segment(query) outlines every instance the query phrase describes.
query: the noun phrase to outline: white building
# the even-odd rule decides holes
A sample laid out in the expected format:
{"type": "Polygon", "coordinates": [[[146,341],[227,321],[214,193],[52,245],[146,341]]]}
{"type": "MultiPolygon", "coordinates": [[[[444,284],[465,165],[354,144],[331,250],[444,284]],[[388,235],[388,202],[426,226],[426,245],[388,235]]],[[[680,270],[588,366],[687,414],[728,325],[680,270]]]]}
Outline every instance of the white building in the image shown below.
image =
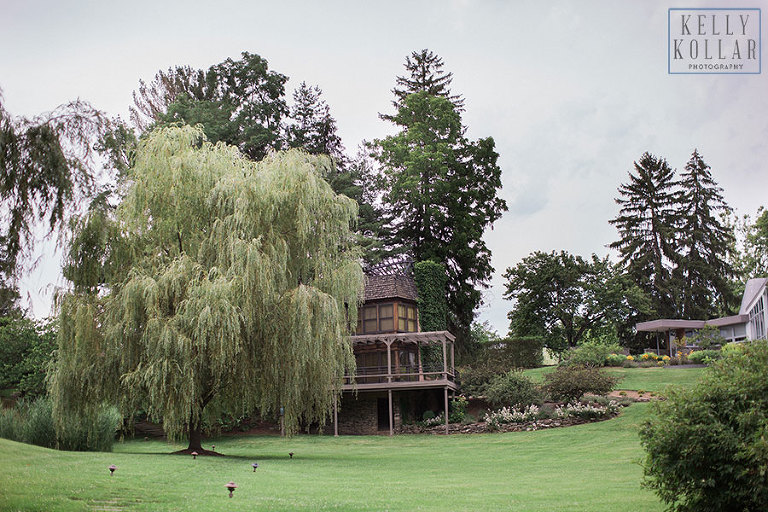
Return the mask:
{"type": "Polygon", "coordinates": [[[658,333],[662,335],[661,340],[657,334],[657,351],[662,346],[672,354],[672,345],[675,339],[692,336],[698,330],[706,326],[712,326],[718,328],[722,337],[729,342],[736,342],[766,338],[766,328],[768,320],[768,278],[755,278],[747,282],[738,315],[713,319],[704,321],[696,320],[662,319],[639,323],[636,326],[637,331],[658,333]]]}

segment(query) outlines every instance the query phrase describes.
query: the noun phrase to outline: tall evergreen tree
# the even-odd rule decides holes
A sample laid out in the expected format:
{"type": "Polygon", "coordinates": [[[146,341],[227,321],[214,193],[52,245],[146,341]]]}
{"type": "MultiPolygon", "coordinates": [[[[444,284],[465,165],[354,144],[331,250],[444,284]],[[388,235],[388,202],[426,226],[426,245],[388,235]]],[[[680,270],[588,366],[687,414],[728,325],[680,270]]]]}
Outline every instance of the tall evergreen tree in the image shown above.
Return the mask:
{"type": "Polygon", "coordinates": [[[677,291],[671,275],[678,255],[676,237],[680,221],[678,210],[680,195],[677,191],[674,171],[663,158],[658,158],[646,152],[634,165],[634,173],[629,172],[629,182],[621,185],[618,189],[620,196],[614,200],[621,206],[619,215],[609,222],[618,228],[620,239],[609,246],[619,251],[622,264],[631,278],[651,299],[656,315],[669,318],[677,317],[680,313],[676,303],[677,291]]]}
{"type": "Polygon", "coordinates": [[[397,134],[374,142],[374,154],[381,167],[379,186],[382,192],[382,202],[387,214],[387,245],[396,252],[410,253],[416,261],[433,260],[445,264],[448,275],[448,299],[451,327],[461,340],[468,334],[475,310],[481,302],[480,288],[486,287],[493,269],[490,263],[490,251],[482,239],[485,229],[498,219],[506,208],[506,202],[496,195],[501,185],[501,171],[497,164],[498,157],[493,139],[489,137],[472,142],[466,139],[460,113],[449,88],[451,76],[440,71],[443,61],[429,52],[423,51],[429,59],[424,68],[408,58],[406,66],[413,75],[407,80],[400,78],[398,83],[405,86],[402,97],[396,92],[398,111],[394,116],[382,116],[396,124],[402,130],[397,134]],[[416,90],[434,81],[430,76],[439,75],[438,85],[431,90],[416,90]],[[424,69],[434,69],[431,73],[418,73],[424,69]]]}
{"type": "Polygon", "coordinates": [[[679,263],[674,273],[683,290],[682,317],[692,319],[705,319],[728,313],[735,301],[729,281],[734,275],[734,271],[727,258],[729,252],[733,246],[734,234],[720,219],[721,214],[730,214],[731,209],[724,200],[721,189],[713,179],[710,166],[706,163],[695,149],[681,176],[680,185],[682,192],[680,199],[679,263]]]}
{"type": "Polygon", "coordinates": [[[328,104],[321,98],[322,92],[318,86],[309,86],[303,81],[293,93],[293,104],[290,108],[290,118],[291,122],[286,129],[286,136],[288,145],[293,148],[300,148],[314,155],[325,154],[336,160],[338,166],[343,166],[344,148],[341,139],[337,133],[336,120],[331,116],[328,104]]]}
{"type": "MultiPolygon", "coordinates": [[[[408,95],[420,92],[433,96],[439,96],[447,98],[454,106],[457,111],[461,112],[464,108],[464,101],[462,97],[451,93],[450,87],[454,74],[443,70],[444,63],[442,58],[427,49],[419,51],[413,51],[410,56],[406,56],[405,67],[409,74],[405,76],[397,76],[396,81],[396,86],[392,91],[396,98],[393,102],[393,106],[398,109],[402,106],[405,99],[408,95]]],[[[381,116],[386,119],[390,117],[381,116]]]]}

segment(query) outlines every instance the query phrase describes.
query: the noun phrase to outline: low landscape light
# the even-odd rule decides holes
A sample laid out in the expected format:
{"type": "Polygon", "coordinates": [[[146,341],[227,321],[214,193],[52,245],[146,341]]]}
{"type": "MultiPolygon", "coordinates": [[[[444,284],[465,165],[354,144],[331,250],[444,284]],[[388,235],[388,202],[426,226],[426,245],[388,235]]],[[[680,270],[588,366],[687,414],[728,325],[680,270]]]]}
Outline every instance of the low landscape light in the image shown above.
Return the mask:
{"type": "Polygon", "coordinates": [[[253,467],[254,473],[256,470],[259,466],[259,464],[255,462],[250,465],[253,467]]]}
{"type": "Polygon", "coordinates": [[[110,476],[112,476],[117,468],[117,466],[113,464],[109,466],[110,476]]]}
{"type": "Polygon", "coordinates": [[[229,497],[232,498],[234,490],[238,487],[233,481],[228,482],[225,486],[229,491],[229,497]]]}
{"type": "Polygon", "coordinates": [[[294,453],[294,452],[289,452],[289,456],[292,460],[294,453]]]}
{"type": "Polygon", "coordinates": [[[211,450],[214,451],[215,451],[215,445],[212,445],[211,450]]]}
{"type": "Polygon", "coordinates": [[[197,455],[198,457],[198,452],[194,451],[190,454],[193,456],[193,460],[196,460],[197,455]]]}

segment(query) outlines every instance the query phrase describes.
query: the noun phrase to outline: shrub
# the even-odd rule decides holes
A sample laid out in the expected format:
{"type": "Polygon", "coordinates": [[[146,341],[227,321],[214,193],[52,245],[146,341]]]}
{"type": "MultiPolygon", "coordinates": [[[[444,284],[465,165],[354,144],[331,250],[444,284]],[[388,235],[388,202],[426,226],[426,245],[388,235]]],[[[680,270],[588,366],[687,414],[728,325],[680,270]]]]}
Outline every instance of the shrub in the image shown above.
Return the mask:
{"type": "Polygon", "coordinates": [[[600,367],[604,366],[609,356],[621,351],[621,347],[616,344],[608,344],[597,341],[590,341],[583,343],[567,354],[564,364],[582,366],[586,365],[600,367]]]}
{"type": "Polygon", "coordinates": [[[672,510],[679,512],[737,510],[764,510],[768,499],[768,443],[768,342],[762,340],[746,344],[742,350],[726,352],[725,358],[711,365],[700,382],[690,389],[670,389],[666,401],[654,403],[652,416],[644,424],[640,432],[641,442],[647,453],[644,463],[645,485],[653,489],[672,510]]]}
{"type": "Polygon", "coordinates": [[[436,416],[434,412],[430,410],[426,410],[422,415],[422,421],[427,421],[435,418],[436,416]]]}
{"type": "Polygon", "coordinates": [[[488,363],[481,363],[470,366],[466,366],[459,368],[459,378],[462,391],[470,396],[480,396],[485,395],[485,389],[489,382],[498,376],[503,375],[510,369],[508,368],[500,369],[488,363]]]}
{"type": "Polygon", "coordinates": [[[539,417],[540,411],[539,407],[535,405],[529,405],[523,408],[512,408],[504,407],[497,411],[490,412],[485,415],[484,420],[489,430],[497,430],[501,424],[516,423],[522,423],[535,420],[539,417]]]}
{"type": "Polygon", "coordinates": [[[466,398],[462,396],[458,396],[451,401],[449,405],[449,423],[462,423],[467,413],[468,403],[466,398]]]}
{"type": "Polygon", "coordinates": [[[527,377],[519,370],[511,370],[507,374],[495,377],[485,388],[485,396],[487,401],[495,407],[512,406],[523,406],[540,403],[543,397],[540,391],[533,381],[527,377]]]}
{"type": "Polygon", "coordinates": [[[690,353],[687,357],[690,362],[694,364],[709,364],[721,358],[722,354],[719,350],[701,350],[690,353]]]}
{"type": "Polygon", "coordinates": [[[584,419],[594,419],[601,418],[612,415],[618,412],[619,404],[615,401],[609,401],[606,405],[596,404],[583,404],[575,402],[562,406],[556,407],[554,414],[556,418],[576,417],[584,419]]]}
{"type": "Polygon", "coordinates": [[[567,402],[577,400],[585,393],[600,395],[606,394],[612,390],[618,381],[618,379],[607,374],[599,368],[584,366],[560,366],[553,372],[546,375],[544,388],[553,399],[567,402]]]}
{"type": "Polygon", "coordinates": [[[611,353],[606,358],[605,365],[615,367],[620,367],[624,365],[627,360],[626,356],[619,354],[611,353]]]}
{"type": "Polygon", "coordinates": [[[9,408],[0,408],[0,437],[12,440],[20,440],[20,436],[17,432],[20,422],[18,417],[18,413],[15,409],[9,408]]]}

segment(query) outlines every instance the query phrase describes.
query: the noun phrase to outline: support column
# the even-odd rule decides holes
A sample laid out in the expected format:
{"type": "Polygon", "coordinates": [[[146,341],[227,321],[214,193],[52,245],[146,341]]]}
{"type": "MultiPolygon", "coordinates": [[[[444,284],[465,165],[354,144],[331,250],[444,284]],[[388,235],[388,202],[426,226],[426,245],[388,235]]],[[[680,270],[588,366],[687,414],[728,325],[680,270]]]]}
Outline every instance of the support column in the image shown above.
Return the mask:
{"type": "Polygon", "coordinates": [[[418,362],[419,376],[418,380],[420,381],[424,381],[423,369],[422,356],[421,347],[421,343],[417,341],[418,362]]]}
{"type": "Polygon", "coordinates": [[[659,335],[658,331],[655,333],[656,347],[656,354],[659,355],[660,355],[659,335]]]}
{"type": "Polygon", "coordinates": [[[389,435],[393,437],[393,410],[392,389],[388,390],[388,407],[389,415],[388,413],[389,425],[389,435]]]}
{"type": "Polygon", "coordinates": [[[391,342],[386,342],[387,350],[387,382],[390,383],[392,382],[392,377],[391,356],[391,342]]]}
{"type": "Polygon", "coordinates": [[[333,418],[334,416],[334,437],[338,437],[338,396],[335,396],[334,399],[333,418]]]}
{"type": "Polygon", "coordinates": [[[449,434],[449,413],[448,390],[447,385],[444,389],[444,401],[445,431],[445,435],[449,434]]]}
{"type": "Polygon", "coordinates": [[[446,341],[444,337],[442,341],[443,361],[443,379],[447,381],[447,358],[446,341]]]}
{"type": "Polygon", "coordinates": [[[454,374],[454,378],[455,376],[455,344],[451,342],[451,348],[450,352],[451,360],[451,364],[450,369],[451,367],[451,373],[454,374]]]}

